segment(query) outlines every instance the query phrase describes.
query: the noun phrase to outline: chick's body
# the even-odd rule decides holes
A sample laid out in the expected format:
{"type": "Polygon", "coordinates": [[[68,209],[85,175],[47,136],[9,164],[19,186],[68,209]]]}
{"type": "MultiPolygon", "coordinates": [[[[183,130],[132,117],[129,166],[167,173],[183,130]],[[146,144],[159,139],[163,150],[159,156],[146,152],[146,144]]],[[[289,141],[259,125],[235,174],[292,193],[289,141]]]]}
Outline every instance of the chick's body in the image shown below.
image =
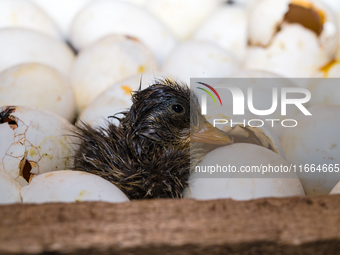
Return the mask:
{"type": "Polygon", "coordinates": [[[199,129],[201,123],[207,123],[199,111],[199,105],[196,98],[186,85],[181,85],[168,80],[160,81],[144,90],[139,91],[133,94],[133,104],[129,111],[123,113],[123,118],[116,117],[120,122],[119,126],[111,124],[106,128],[100,128],[94,129],[84,123],[78,128],[77,135],[83,141],[75,158],[75,170],[80,170],[99,175],[116,185],[131,199],[156,198],[181,198],[183,190],[187,187],[191,167],[203,157],[203,152],[200,148],[195,149],[195,153],[190,156],[190,132],[199,129]],[[192,115],[190,124],[190,114],[192,115]]]}

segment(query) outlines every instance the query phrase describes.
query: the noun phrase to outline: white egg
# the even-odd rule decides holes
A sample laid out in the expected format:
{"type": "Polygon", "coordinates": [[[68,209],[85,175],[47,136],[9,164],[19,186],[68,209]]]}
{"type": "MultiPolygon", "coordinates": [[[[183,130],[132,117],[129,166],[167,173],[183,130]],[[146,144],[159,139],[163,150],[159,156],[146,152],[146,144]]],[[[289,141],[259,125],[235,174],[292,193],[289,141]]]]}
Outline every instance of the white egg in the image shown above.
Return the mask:
{"type": "Polygon", "coordinates": [[[188,41],[178,46],[165,62],[163,67],[163,71],[172,77],[185,83],[190,85],[190,78],[202,78],[206,77],[211,78],[216,78],[225,77],[236,71],[238,67],[238,65],[231,54],[213,43],[198,41],[188,41]]]}
{"type": "Polygon", "coordinates": [[[48,65],[54,68],[66,77],[69,75],[74,59],[74,54],[67,46],[67,45],[49,36],[38,33],[30,30],[17,28],[12,28],[8,29],[0,29],[0,72],[1,72],[10,67],[26,63],[39,63],[48,65]]]}
{"type": "Polygon", "coordinates": [[[77,148],[77,144],[78,140],[72,136],[73,126],[66,120],[54,114],[49,112],[28,107],[11,107],[0,107],[0,170],[8,173],[22,185],[27,185],[32,174],[35,175],[55,170],[61,170],[69,168],[73,163],[73,157],[77,148]]]}
{"type": "Polygon", "coordinates": [[[48,35],[57,39],[61,39],[61,36],[56,26],[47,14],[44,13],[44,12],[31,2],[26,0],[0,0],[0,29],[10,27],[17,27],[29,29],[48,35]]]}
{"type": "Polygon", "coordinates": [[[60,202],[73,202],[94,201],[98,201],[116,203],[125,202],[129,201],[126,195],[110,182],[96,175],[84,172],[65,170],[63,171],[57,171],[34,176],[30,184],[22,188],[21,194],[24,203],[37,203],[60,202]]]}
{"type": "Polygon", "coordinates": [[[337,46],[338,36],[338,25],[335,16],[329,8],[318,1],[312,0],[305,1],[289,0],[280,0],[276,1],[268,0],[264,0],[256,3],[250,13],[249,20],[249,40],[250,46],[245,67],[251,69],[260,69],[272,71],[287,77],[310,77],[317,69],[325,64],[333,58],[337,46]]]}
{"type": "Polygon", "coordinates": [[[21,190],[22,186],[7,173],[0,171],[0,205],[3,204],[20,203],[22,202],[21,197],[21,190]]]}
{"type": "Polygon", "coordinates": [[[157,72],[158,73],[145,73],[142,75],[137,75],[116,83],[110,87],[106,90],[88,105],[81,114],[78,120],[77,124],[80,125],[80,120],[88,124],[93,127],[106,126],[110,123],[119,124],[119,120],[112,118],[107,118],[109,117],[126,110],[130,108],[132,104],[131,95],[131,91],[138,91],[140,84],[142,90],[155,83],[157,79],[168,77],[166,74],[157,72]]]}
{"type": "Polygon", "coordinates": [[[246,200],[267,197],[303,196],[304,192],[301,183],[295,173],[271,173],[267,172],[262,175],[261,173],[242,173],[238,172],[225,174],[225,173],[214,174],[206,173],[199,173],[199,171],[205,171],[205,167],[214,167],[218,172],[218,166],[227,170],[230,164],[230,169],[234,168],[237,171],[243,171],[247,168],[240,167],[252,167],[271,166],[284,169],[289,169],[288,163],[278,155],[271,151],[259,146],[250,144],[233,144],[233,145],[222,147],[207,154],[201,162],[196,166],[194,171],[191,175],[189,181],[189,186],[184,193],[184,198],[193,198],[203,200],[230,198],[238,200],[246,200]]]}
{"type": "Polygon", "coordinates": [[[247,46],[248,25],[247,20],[246,11],[238,6],[227,6],[229,5],[220,8],[209,17],[200,27],[196,32],[193,37],[194,40],[208,41],[214,43],[215,43],[225,50],[230,51],[238,62],[242,63],[245,57],[246,50],[247,46]]]}
{"type": "Polygon", "coordinates": [[[330,194],[340,194],[340,182],[338,182],[331,191],[330,194]]]}
{"type": "Polygon", "coordinates": [[[73,121],[75,117],[75,102],[72,87],[67,82],[61,74],[54,69],[48,66],[40,64],[23,64],[8,69],[0,73],[0,106],[15,105],[29,106],[50,111],[70,121],[73,121]]]}
{"type": "Polygon", "coordinates": [[[190,38],[193,34],[200,26],[220,5],[219,0],[147,0],[145,7],[148,10],[163,23],[167,26],[178,39],[185,40],[190,38]]]}
{"type": "Polygon", "coordinates": [[[157,63],[148,49],[139,41],[125,36],[112,35],[102,39],[80,52],[75,62],[70,79],[71,84],[74,89],[78,111],[81,112],[86,106],[111,85],[128,77],[146,72],[157,71],[157,63]]]}
{"type": "Polygon", "coordinates": [[[159,63],[163,63],[163,61],[173,49],[176,43],[176,41],[170,31],[159,21],[153,16],[146,11],[139,7],[129,3],[119,1],[99,0],[88,5],[79,12],[73,23],[71,33],[71,42],[76,49],[81,49],[91,44],[101,38],[111,34],[117,34],[131,36],[136,38],[145,44],[150,50],[159,63]]]}
{"type": "Polygon", "coordinates": [[[288,162],[297,166],[297,172],[303,184],[306,194],[311,195],[324,194],[328,194],[334,186],[340,179],[339,171],[333,170],[330,167],[340,163],[340,137],[338,133],[340,122],[340,106],[333,106],[324,106],[312,107],[308,109],[313,116],[305,116],[300,114],[296,119],[298,122],[298,126],[285,131],[281,139],[282,145],[288,162]],[[314,164],[314,171],[312,168],[311,164],[314,164]]]}

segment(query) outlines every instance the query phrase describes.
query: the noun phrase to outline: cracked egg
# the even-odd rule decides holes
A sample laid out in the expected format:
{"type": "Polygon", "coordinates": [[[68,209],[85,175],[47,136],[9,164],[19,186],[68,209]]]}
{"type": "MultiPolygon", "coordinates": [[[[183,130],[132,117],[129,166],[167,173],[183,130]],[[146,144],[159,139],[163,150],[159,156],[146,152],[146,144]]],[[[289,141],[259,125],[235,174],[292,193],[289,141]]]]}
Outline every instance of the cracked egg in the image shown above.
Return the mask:
{"type": "Polygon", "coordinates": [[[249,44],[248,55],[245,65],[246,69],[259,69],[272,71],[286,77],[309,77],[319,68],[331,60],[334,56],[337,47],[338,37],[338,24],[335,16],[329,8],[325,5],[316,0],[264,0],[258,2],[250,12],[249,23],[249,44]]]}
{"type": "Polygon", "coordinates": [[[21,197],[21,192],[22,186],[17,181],[13,179],[11,175],[2,171],[0,171],[0,205],[3,204],[20,203],[22,202],[21,197]]]}
{"type": "Polygon", "coordinates": [[[71,29],[71,41],[73,46],[79,50],[88,46],[103,37],[112,34],[127,35],[138,39],[147,46],[157,60],[160,65],[176,45],[176,40],[168,29],[161,22],[148,12],[140,7],[127,2],[104,0],[98,0],[92,2],[80,11],[74,20],[71,29]]]}
{"type": "Polygon", "coordinates": [[[158,67],[154,58],[150,51],[139,41],[130,37],[118,35],[111,35],[102,39],[80,52],[75,62],[70,79],[71,84],[74,89],[78,111],[80,112],[99,95],[114,83],[132,76],[146,72],[156,71],[158,67]]]}
{"type": "Polygon", "coordinates": [[[236,171],[244,171],[240,167],[244,167],[265,166],[282,166],[289,167],[288,163],[278,155],[271,151],[259,146],[251,144],[232,144],[232,145],[221,147],[207,154],[199,164],[195,168],[189,179],[189,186],[184,192],[184,198],[192,198],[200,200],[205,200],[229,198],[237,200],[247,200],[265,197],[277,197],[300,196],[304,196],[304,191],[300,181],[295,173],[280,173],[279,175],[267,172],[263,174],[257,173],[241,173],[236,171]],[[217,166],[235,169],[236,173],[221,173],[205,174],[199,173],[208,167],[217,166]]]}
{"type": "Polygon", "coordinates": [[[56,171],[39,175],[33,177],[30,184],[22,188],[21,195],[22,195],[23,203],[37,203],[60,202],[71,202],[94,201],[99,201],[115,203],[128,202],[129,200],[125,194],[117,187],[108,181],[96,175],[84,172],[76,171],[64,170],[62,171],[56,171]]]}
{"type": "Polygon", "coordinates": [[[18,105],[34,107],[50,111],[63,117],[70,121],[73,121],[75,117],[75,102],[72,87],[67,82],[61,74],[54,69],[48,66],[40,64],[23,64],[8,69],[0,73],[0,106],[13,105],[18,105]]]}
{"type": "Polygon", "coordinates": [[[28,184],[32,176],[47,172],[66,169],[72,165],[72,158],[77,147],[77,139],[71,136],[73,126],[66,120],[52,113],[42,110],[26,107],[5,106],[0,108],[0,170],[9,174],[23,186],[28,184]]]}
{"type": "Polygon", "coordinates": [[[308,108],[312,116],[305,116],[302,113],[295,118],[298,122],[298,126],[294,128],[288,129],[284,132],[281,140],[283,149],[285,153],[288,162],[304,169],[306,163],[308,170],[313,163],[316,170],[320,165],[322,170],[306,171],[298,169],[297,173],[301,180],[307,195],[311,195],[328,194],[336,183],[340,181],[339,171],[330,171],[328,167],[332,164],[340,164],[340,136],[338,135],[340,123],[340,106],[328,105],[330,106],[316,106],[308,108]],[[322,168],[325,163],[326,169],[322,168]]]}

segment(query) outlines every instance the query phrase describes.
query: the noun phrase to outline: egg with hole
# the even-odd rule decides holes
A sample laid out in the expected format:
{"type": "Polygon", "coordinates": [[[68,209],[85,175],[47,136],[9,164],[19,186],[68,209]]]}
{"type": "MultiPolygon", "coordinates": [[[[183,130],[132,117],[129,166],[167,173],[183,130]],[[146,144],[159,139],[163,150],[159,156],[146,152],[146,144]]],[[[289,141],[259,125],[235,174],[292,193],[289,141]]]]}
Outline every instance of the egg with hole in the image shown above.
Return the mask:
{"type": "Polygon", "coordinates": [[[0,170],[9,174],[23,186],[27,184],[32,176],[51,171],[66,169],[73,165],[73,157],[78,147],[78,139],[72,136],[73,132],[73,126],[66,120],[52,113],[42,110],[26,107],[5,106],[0,108],[0,170]]]}
{"type": "Polygon", "coordinates": [[[38,63],[47,65],[53,67],[65,77],[68,77],[74,61],[74,54],[67,45],[49,36],[25,29],[18,28],[0,29],[0,73],[6,69],[20,64],[31,63],[38,63]]]}
{"type": "Polygon", "coordinates": [[[68,83],[66,79],[61,74],[51,67],[45,65],[32,63],[34,64],[24,64],[12,67],[0,73],[0,106],[15,105],[29,106],[50,111],[70,121],[73,121],[75,117],[75,101],[72,87],[68,83]]]}
{"type": "Polygon", "coordinates": [[[48,35],[57,39],[61,39],[61,35],[56,26],[49,16],[41,10],[41,9],[31,2],[26,0],[2,0],[0,3],[0,29],[4,28],[13,27],[17,27],[24,28],[32,30],[48,35]]]}
{"type": "Polygon", "coordinates": [[[102,39],[80,52],[75,62],[70,79],[70,83],[74,89],[77,107],[79,112],[85,109],[85,107],[106,89],[115,83],[134,75],[141,74],[145,72],[157,71],[157,64],[152,54],[144,44],[133,38],[117,35],[112,35],[102,39]]]}
{"type": "Polygon", "coordinates": [[[163,63],[164,60],[176,45],[176,40],[168,29],[159,21],[155,17],[145,10],[137,6],[130,3],[119,1],[99,0],[91,3],[81,10],[76,17],[72,25],[71,32],[71,41],[73,46],[79,50],[93,43],[101,38],[111,34],[127,35],[136,38],[146,45],[155,57],[159,64],[163,63]]]}
{"type": "Polygon", "coordinates": [[[214,78],[225,77],[236,71],[239,67],[238,63],[235,60],[231,53],[210,42],[196,41],[188,41],[179,45],[165,61],[162,71],[168,74],[175,79],[190,85],[190,78],[214,78]]]}
{"type": "Polygon", "coordinates": [[[12,178],[12,176],[5,172],[1,171],[0,172],[0,205],[3,204],[21,203],[22,202],[21,197],[21,191],[22,187],[17,181],[12,178]]]}
{"type": "Polygon", "coordinates": [[[33,177],[29,185],[23,187],[21,192],[23,203],[40,203],[63,202],[73,202],[94,201],[109,202],[113,203],[128,202],[129,200],[125,194],[114,185],[108,181],[96,175],[84,172],[65,170],[61,171],[56,171],[39,175],[33,177]]]}
{"type": "Polygon", "coordinates": [[[336,166],[340,164],[340,136],[338,136],[338,128],[340,124],[340,106],[316,106],[307,109],[312,115],[307,117],[301,113],[295,118],[298,122],[298,126],[285,131],[281,139],[283,149],[285,153],[287,162],[296,165],[297,169],[297,173],[301,180],[307,195],[311,195],[328,194],[336,183],[340,181],[339,167],[337,171],[336,166]]]}
{"type": "Polygon", "coordinates": [[[184,192],[184,198],[192,198],[200,200],[207,200],[229,198],[237,200],[247,200],[265,197],[275,197],[304,196],[304,191],[300,181],[296,174],[292,172],[289,173],[289,164],[277,154],[263,147],[251,144],[235,144],[219,148],[207,154],[199,164],[195,168],[189,179],[189,186],[184,192]],[[259,169],[264,172],[249,172],[256,171],[259,169]],[[241,171],[250,171],[246,172],[241,173],[241,171]],[[267,167],[266,172],[264,167],[267,167]]]}

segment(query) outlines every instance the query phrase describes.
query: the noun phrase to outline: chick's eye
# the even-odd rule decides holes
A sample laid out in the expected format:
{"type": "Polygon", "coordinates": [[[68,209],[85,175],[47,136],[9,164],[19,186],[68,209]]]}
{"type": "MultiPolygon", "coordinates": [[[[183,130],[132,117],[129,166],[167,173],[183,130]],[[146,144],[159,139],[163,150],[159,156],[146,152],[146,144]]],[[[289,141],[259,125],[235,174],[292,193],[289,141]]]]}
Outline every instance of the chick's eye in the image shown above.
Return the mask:
{"type": "Polygon", "coordinates": [[[173,105],[172,106],[172,110],[177,113],[183,113],[184,111],[183,105],[182,107],[180,104],[175,104],[173,105]]]}

